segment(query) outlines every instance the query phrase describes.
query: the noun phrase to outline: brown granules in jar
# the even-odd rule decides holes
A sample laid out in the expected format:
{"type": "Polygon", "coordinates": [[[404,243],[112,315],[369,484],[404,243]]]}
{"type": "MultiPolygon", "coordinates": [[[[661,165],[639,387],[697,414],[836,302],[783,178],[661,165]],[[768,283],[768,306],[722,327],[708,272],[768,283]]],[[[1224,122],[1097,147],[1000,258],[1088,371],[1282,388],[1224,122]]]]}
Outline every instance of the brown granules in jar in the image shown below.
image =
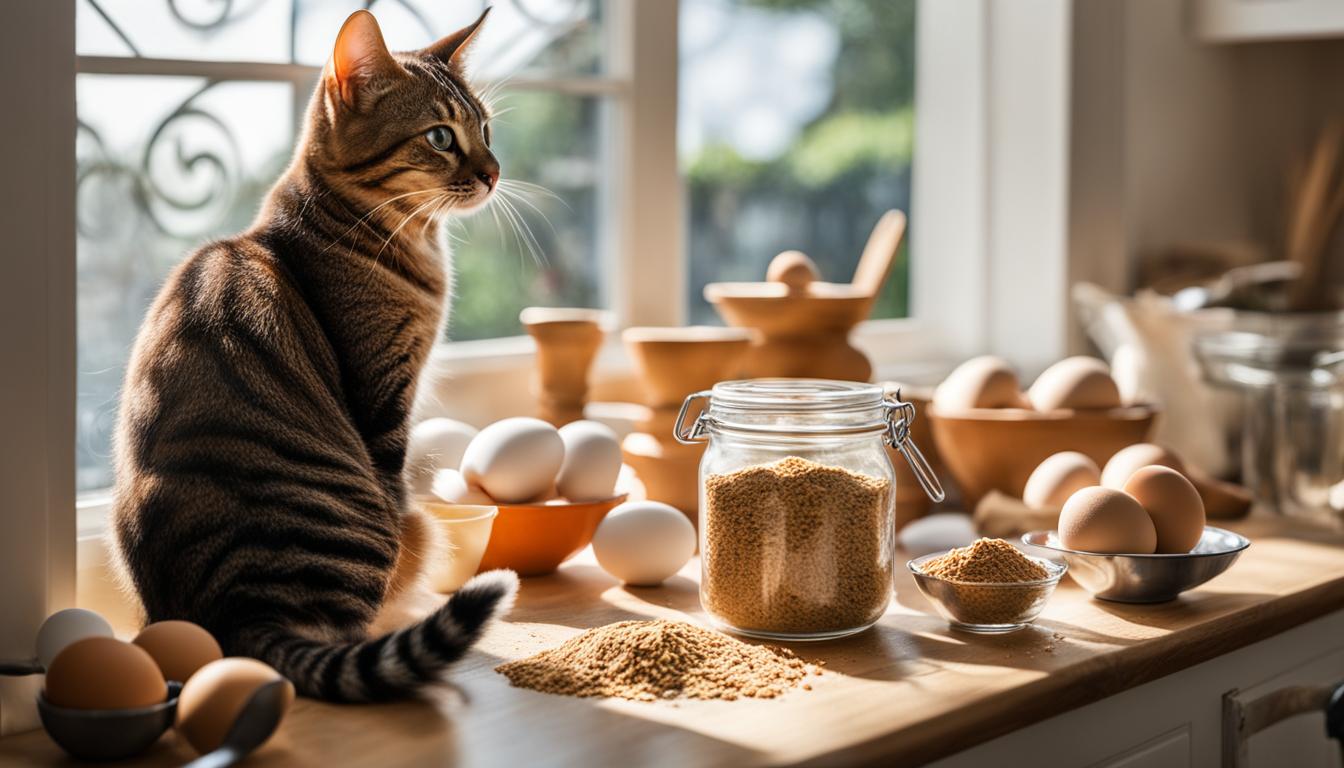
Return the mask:
{"type": "Polygon", "coordinates": [[[892,536],[890,481],[790,456],[778,461],[705,477],[703,520],[704,531],[702,599],[707,610],[736,629],[771,633],[806,634],[844,631],[868,625],[884,612],[890,600],[892,536]]]}
{"type": "Polygon", "coordinates": [[[969,546],[951,550],[940,557],[925,562],[922,567],[923,573],[950,581],[974,583],[1000,583],[1038,581],[1048,576],[1046,569],[1029,559],[1009,543],[1001,539],[981,538],[969,546]]]}
{"type": "Polygon", "coordinates": [[[512,685],[549,693],[582,697],[605,696],[644,701],[679,698],[713,699],[774,698],[799,685],[813,668],[786,649],[752,645],[688,623],[665,620],[620,622],[588,630],[557,647],[527,658],[499,665],[495,670],[507,677],[512,685]]]}
{"type": "Polygon", "coordinates": [[[946,610],[960,623],[978,625],[1003,625],[1016,624],[1052,591],[1049,585],[1032,584],[1049,577],[1049,572],[1002,539],[982,539],[966,547],[954,549],[943,555],[924,562],[920,568],[923,573],[944,581],[932,587],[946,610]]]}

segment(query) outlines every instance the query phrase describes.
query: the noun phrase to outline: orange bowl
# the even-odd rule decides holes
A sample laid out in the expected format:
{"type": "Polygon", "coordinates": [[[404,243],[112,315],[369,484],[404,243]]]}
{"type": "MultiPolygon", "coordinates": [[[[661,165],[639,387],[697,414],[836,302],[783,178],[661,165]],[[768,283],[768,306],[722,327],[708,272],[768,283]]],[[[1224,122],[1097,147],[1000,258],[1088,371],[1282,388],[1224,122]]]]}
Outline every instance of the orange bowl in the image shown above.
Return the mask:
{"type": "Polygon", "coordinates": [[[628,493],[604,500],[584,502],[559,501],[547,503],[498,505],[499,513],[477,573],[502,568],[512,569],[522,576],[538,576],[552,573],[565,561],[577,554],[590,543],[598,525],[609,511],[626,500],[628,493]]]}
{"type": "Polygon", "coordinates": [[[964,504],[968,510],[973,509],[981,497],[992,490],[1021,499],[1027,478],[1045,458],[1062,451],[1076,451],[1086,454],[1101,466],[1119,450],[1147,439],[1157,414],[1153,407],[1136,405],[1100,411],[1078,411],[1066,410],[1044,413],[1019,409],[971,409],[945,413],[932,406],[926,411],[938,452],[948,472],[961,490],[964,504]]]}

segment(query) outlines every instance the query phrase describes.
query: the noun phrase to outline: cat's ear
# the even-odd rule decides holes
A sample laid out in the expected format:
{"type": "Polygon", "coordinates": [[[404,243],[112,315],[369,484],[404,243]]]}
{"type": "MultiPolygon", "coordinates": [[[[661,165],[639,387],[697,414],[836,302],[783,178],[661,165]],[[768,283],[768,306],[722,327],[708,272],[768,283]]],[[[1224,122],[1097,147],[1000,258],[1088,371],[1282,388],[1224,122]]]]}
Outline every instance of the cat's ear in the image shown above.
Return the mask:
{"type": "Polygon", "coordinates": [[[492,8],[487,6],[475,22],[443,38],[427,47],[425,52],[438,58],[453,67],[461,69],[474,40],[476,34],[492,8]]]}
{"type": "Polygon", "coordinates": [[[389,52],[385,44],[379,27],[373,15],[367,11],[361,10],[352,14],[343,25],[337,36],[328,72],[343,104],[352,109],[358,109],[362,99],[367,100],[367,91],[381,81],[404,72],[389,52]]]}

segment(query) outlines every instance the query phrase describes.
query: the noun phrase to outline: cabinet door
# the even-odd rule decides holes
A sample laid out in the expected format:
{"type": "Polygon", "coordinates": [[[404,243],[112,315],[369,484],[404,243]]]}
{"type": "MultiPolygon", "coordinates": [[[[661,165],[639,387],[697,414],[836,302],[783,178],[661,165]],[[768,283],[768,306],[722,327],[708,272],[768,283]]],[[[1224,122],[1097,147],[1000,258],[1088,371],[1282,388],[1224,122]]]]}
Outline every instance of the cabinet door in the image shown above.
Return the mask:
{"type": "MultiPolygon", "coordinates": [[[[1292,765],[1296,768],[1340,768],[1340,752],[1337,743],[1325,737],[1324,713],[1311,713],[1288,719],[1250,737],[1249,742],[1250,765],[1256,768],[1292,765]]],[[[1330,684],[1344,679],[1344,650],[1338,650],[1299,665],[1251,687],[1240,690],[1234,697],[1241,701],[1250,701],[1286,686],[1330,684]]]]}
{"type": "Polygon", "coordinates": [[[1192,764],[1192,749],[1190,732],[1187,727],[1180,730],[1165,734],[1125,754],[1114,757],[1097,764],[1096,768],[1189,768],[1192,764]]]}
{"type": "MultiPolygon", "coordinates": [[[[1222,765],[1222,695],[1235,689],[1250,699],[1286,685],[1323,684],[1344,679],[1344,609],[1217,658],[991,740],[939,761],[936,768],[977,768],[984,765],[1058,765],[1118,768],[1218,767],[1222,765]]],[[[1257,768],[1339,766],[1337,746],[1325,737],[1322,715],[1305,716],[1276,725],[1251,738],[1251,765],[1257,768]]]]}

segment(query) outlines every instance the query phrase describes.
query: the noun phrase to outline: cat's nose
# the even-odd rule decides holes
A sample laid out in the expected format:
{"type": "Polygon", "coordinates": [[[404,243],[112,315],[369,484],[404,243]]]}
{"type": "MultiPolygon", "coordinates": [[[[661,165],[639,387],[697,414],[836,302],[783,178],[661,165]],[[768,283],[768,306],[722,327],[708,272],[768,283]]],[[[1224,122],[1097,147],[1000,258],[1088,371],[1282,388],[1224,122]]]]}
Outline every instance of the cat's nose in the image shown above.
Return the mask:
{"type": "Polygon", "coordinates": [[[476,172],[477,178],[483,182],[487,188],[492,190],[495,186],[498,180],[500,174],[498,169],[490,169],[476,172]]]}

